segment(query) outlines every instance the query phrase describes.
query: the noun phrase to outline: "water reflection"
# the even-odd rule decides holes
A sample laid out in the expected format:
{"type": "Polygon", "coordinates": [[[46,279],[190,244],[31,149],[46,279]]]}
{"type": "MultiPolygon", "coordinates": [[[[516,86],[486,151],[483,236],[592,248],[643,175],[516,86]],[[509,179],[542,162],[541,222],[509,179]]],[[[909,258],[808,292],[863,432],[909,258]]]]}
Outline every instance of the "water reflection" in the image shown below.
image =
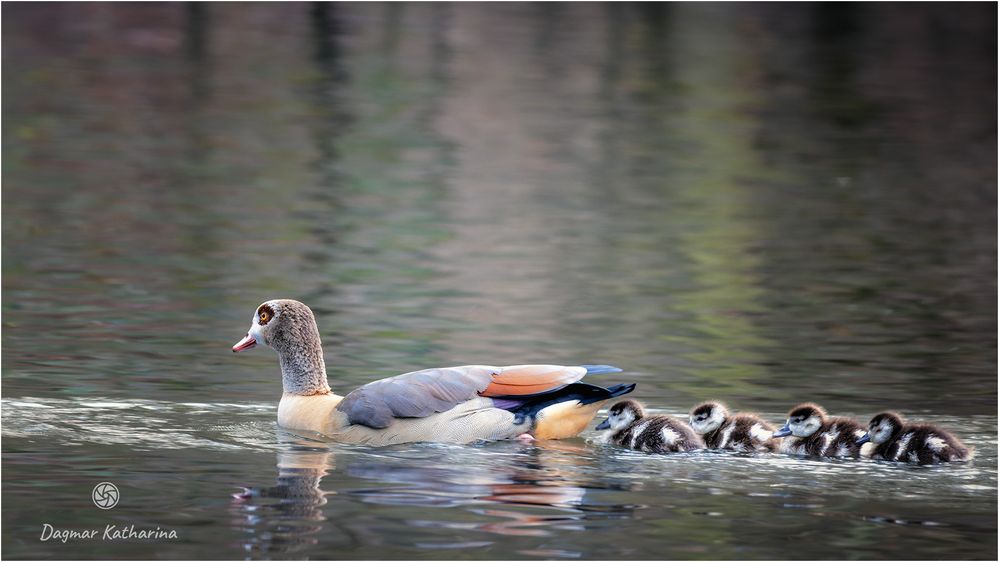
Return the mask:
{"type": "MultiPolygon", "coordinates": [[[[628,558],[671,544],[681,553],[703,553],[736,558],[739,553],[779,555],[774,536],[836,535],[814,549],[834,547],[860,552],[889,554],[894,547],[882,537],[971,556],[984,546],[974,541],[992,531],[976,514],[995,506],[995,416],[931,417],[930,422],[949,427],[961,425],[966,442],[979,450],[976,461],[962,465],[922,467],[880,462],[744,454],[713,451],[671,455],[652,455],[602,444],[591,431],[585,440],[481,443],[470,446],[419,444],[377,448],[333,443],[276,429],[271,404],[191,402],[183,404],[146,400],[63,400],[18,398],[2,401],[6,479],[16,484],[4,499],[27,503],[44,488],[48,502],[59,507],[59,527],[102,524],[86,492],[92,478],[116,481],[128,499],[116,512],[152,525],[178,526],[193,549],[213,548],[222,557],[233,557],[233,549],[250,558],[323,556],[359,559],[411,558],[450,549],[481,549],[482,555],[515,552],[531,558],[575,557],[628,558]],[[628,528],[629,541],[606,540],[628,528]],[[164,493],[162,482],[178,493],[164,493]]],[[[6,533],[36,537],[37,518],[5,519],[6,533]]],[[[98,554],[100,545],[47,543],[43,551],[56,557],[68,551],[98,554]]],[[[142,543],[127,552],[141,555],[142,543]]]]}
{"type": "Polygon", "coordinates": [[[4,267],[6,370],[20,391],[107,394],[108,387],[131,396],[218,390],[259,401],[273,392],[264,362],[215,357],[215,336],[243,318],[245,308],[280,293],[311,301],[337,354],[332,377],[352,385],[410,367],[467,362],[592,357],[625,365],[645,379],[640,391],[688,404],[721,392],[774,408],[788,400],[779,388],[822,394],[833,376],[857,393],[828,392],[831,407],[890,392],[909,406],[992,409],[994,341],[994,269],[994,203],[990,120],[981,120],[992,85],[974,47],[987,19],[927,9],[894,18],[882,7],[797,5],[779,13],[767,5],[602,5],[532,6],[319,4],[281,11],[271,5],[116,5],[13,8],[9,68],[4,267]],[[925,23],[935,17],[950,31],[937,50],[925,23]],[[40,369],[57,387],[30,375],[40,369]]]}
{"type": "MultiPolygon", "coordinates": [[[[918,540],[949,540],[970,530],[948,513],[938,512],[933,516],[900,516],[898,502],[923,502],[927,485],[956,500],[974,492],[964,484],[992,478],[973,466],[936,467],[933,476],[918,468],[863,461],[797,458],[774,454],[751,455],[726,452],[704,452],[682,455],[650,455],[613,447],[578,442],[490,443],[472,446],[415,445],[380,448],[334,444],[285,437],[278,455],[278,474],[275,486],[246,489],[232,501],[233,525],[248,538],[239,547],[258,556],[366,546],[383,553],[494,547],[506,540],[508,547],[531,557],[584,557],[592,551],[573,548],[572,534],[605,533],[617,520],[661,527],[680,552],[698,552],[697,544],[713,544],[724,552],[740,552],[727,534],[736,533],[747,549],[768,548],[767,529],[776,524],[790,535],[810,535],[829,525],[851,531],[835,541],[844,548],[873,548],[880,532],[869,524],[933,529],[932,534],[918,540]],[[386,532],[385,516],[414,531],[405,537],[386,532]],[[743,524],[757,530],[748,534],[731,526],[743,524]],[[756,521],[759,512],[769,513],[767,520],[756,521]]],[[[628,545],[606,544],[607,551],[620,555],[628,545]]]]}
{"type": "Polygon", "coordinates": [[[317,544],[318,540],[315,535],[323,530],[326,519],[322,509],[327,503],[327,495],[332,492],[324,492],[321,487],[323,477],[334,468],[334,453],[321,444],[303,442],[287,439],[282,442],[287,448],[277,453],[277,478],[276,485],[262,488],[248,487],[233,496],[231,512],[236,517],[231,523],[249,538],[241,546],[245,551],[265,554],[297,552],[307,546],[317,544]]]}
{"type": "MultiPolygon", "coordinates": [[[[594,480],[590,473],[598,470],[591,449],[576,443],[543,442],[538,445],[514,444],[505,445],[485,444],[478,447],[428,446],[371,449],[311,441],[284,434],[281,451],[277,455],[277,479],[274,486],[245,488],[233,496],[231,512],[236,517],[231,523],[248,538],[240,548],[261,555],[296,552],[318,543],[320,531],[354,537],[373,546],[386,543],[384,537],[326,516],[330,496],[337,495],[338,501],[390,507],[428,508],[424,516],[405,517],[405,526],[430,532],[457,530],[485,536],[547,537],[565,531],[585,531],[589,520],[611,517],[627,518],[643,505],[606,503],[589,497],[595,491],[610,489],[626,492],[636,486],[636,482],[608,485],[594,480]],[[441,510],[458,510],[461,514],[445,515],[441,510]],[[322,480],[336,471],[333,482],[322,480]]],[[[434,539],[416,543],[418,548],[445,549],[489,545],[495,541],[443,541],[435,534],[434,539]]],[[[584,552],[561,549],[560,556],[581,557],[584,552]]]]}

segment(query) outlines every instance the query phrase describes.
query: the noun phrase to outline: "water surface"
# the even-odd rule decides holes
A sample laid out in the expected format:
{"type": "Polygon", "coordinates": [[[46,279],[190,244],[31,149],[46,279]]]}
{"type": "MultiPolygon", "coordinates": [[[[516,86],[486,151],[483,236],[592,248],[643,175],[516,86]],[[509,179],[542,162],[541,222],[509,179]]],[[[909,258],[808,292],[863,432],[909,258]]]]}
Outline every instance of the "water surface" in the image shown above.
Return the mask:
{"type": "Polygon", "coordinates": [[[848,558],[996,558],[996,14],[994,5],[472,4],[66,4],[3,5],[3,547],[9,558],[777,558],[848,558]],[[333,389],[344,392],[369,380],[429,366],[547,362],[616,364],[626,371],[601,381],[639,383],[635,396],[655,409],[679,415],[701,399],[718,398],[776,421],[796,402],[811,400],[862,419],[886,407],[946,425],[980,451],[971,465],[932,468],[703,453],[661,459],[599,445],[592,434],[559,443],[363,448],[284,433],[273,424],[279,387],[276,359],[267,349],[232,355],[257,303],[282,296],[303,300],[317,312],[333,389]],[[67,529],[130,523],[179,529],[179,541],[107,543],[38,541],[43,522],[67,529]],[[107,479],[123,490],[120,506],[104,513],[90,503],[90,489],[107,479]]]}

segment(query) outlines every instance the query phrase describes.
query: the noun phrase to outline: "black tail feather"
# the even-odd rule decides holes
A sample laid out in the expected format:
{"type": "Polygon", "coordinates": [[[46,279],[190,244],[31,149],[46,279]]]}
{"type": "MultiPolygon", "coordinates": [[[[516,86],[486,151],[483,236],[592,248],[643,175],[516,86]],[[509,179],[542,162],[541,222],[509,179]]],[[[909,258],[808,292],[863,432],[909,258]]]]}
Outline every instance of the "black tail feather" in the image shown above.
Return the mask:
{"type": "Polygon", "coordinates": [[[515,423],[520,424],[527,418],[534,418],[538,412],[551,405],[572,400],[577,400],[583,405],[604,401],[619,396],[626,394],[634,390],[636,383],[619,384],[606,388],[585,383],[572,383],[552,392],[540,395],[533,399],[509,408],[511,412],[515,414],[515,423]]]}
{"type": "Polygon", "coordinates": [[[605,389],[610,393],[610,398],[621,396],[627,394],[631,392],[636,388],[637,384],[635,383],[625,383],[621,384],[617,384],[605,389]]]}

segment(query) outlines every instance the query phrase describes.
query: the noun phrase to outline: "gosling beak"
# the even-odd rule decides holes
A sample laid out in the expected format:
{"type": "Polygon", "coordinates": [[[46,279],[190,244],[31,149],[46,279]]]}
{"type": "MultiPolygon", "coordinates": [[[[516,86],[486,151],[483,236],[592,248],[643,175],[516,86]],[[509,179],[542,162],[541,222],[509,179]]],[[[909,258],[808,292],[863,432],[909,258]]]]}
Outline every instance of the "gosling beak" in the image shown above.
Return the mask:
{"type": "Polygon", "coordinates": [[[234,353],[246,350],[255,347],[257,343],[255,339],[249,332],[246,336],[234,345],[233,344],[232,350],[234,353]]]}
{"type": "Polygon", "coordinates": [[[865,433],[864,435],[858,438],[856,443],[859,445],[862,444],[866,443],[870,441],[870,435],[869,433],[865,433]]]}
{"type": "Polygon", "coordinates": [[[777,438],[786,436],[791,435],[792,431],[789,427],[789,424],[785,423],[783,427],[774,432],[773,437],[777,438]]]}
{"type": "Polygon", "coordinates": [[[610,429],[610,426],[609,419],[605,419],[594,429],[599,430],[603,430],[610,429]]]}

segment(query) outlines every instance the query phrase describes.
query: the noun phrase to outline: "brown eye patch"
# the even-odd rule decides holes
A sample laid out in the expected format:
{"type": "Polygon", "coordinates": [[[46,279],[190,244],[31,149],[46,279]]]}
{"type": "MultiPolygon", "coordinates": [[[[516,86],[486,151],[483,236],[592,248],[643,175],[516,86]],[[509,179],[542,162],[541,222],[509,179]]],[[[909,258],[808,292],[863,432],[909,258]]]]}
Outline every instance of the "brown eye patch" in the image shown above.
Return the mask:
{"type": "Polygon", "coordinates": [[[261,305],[257,312],[258,317],[260,325],[264,325],[272,319],[274,315],[273,309],[267,305],[261,305]]]}

